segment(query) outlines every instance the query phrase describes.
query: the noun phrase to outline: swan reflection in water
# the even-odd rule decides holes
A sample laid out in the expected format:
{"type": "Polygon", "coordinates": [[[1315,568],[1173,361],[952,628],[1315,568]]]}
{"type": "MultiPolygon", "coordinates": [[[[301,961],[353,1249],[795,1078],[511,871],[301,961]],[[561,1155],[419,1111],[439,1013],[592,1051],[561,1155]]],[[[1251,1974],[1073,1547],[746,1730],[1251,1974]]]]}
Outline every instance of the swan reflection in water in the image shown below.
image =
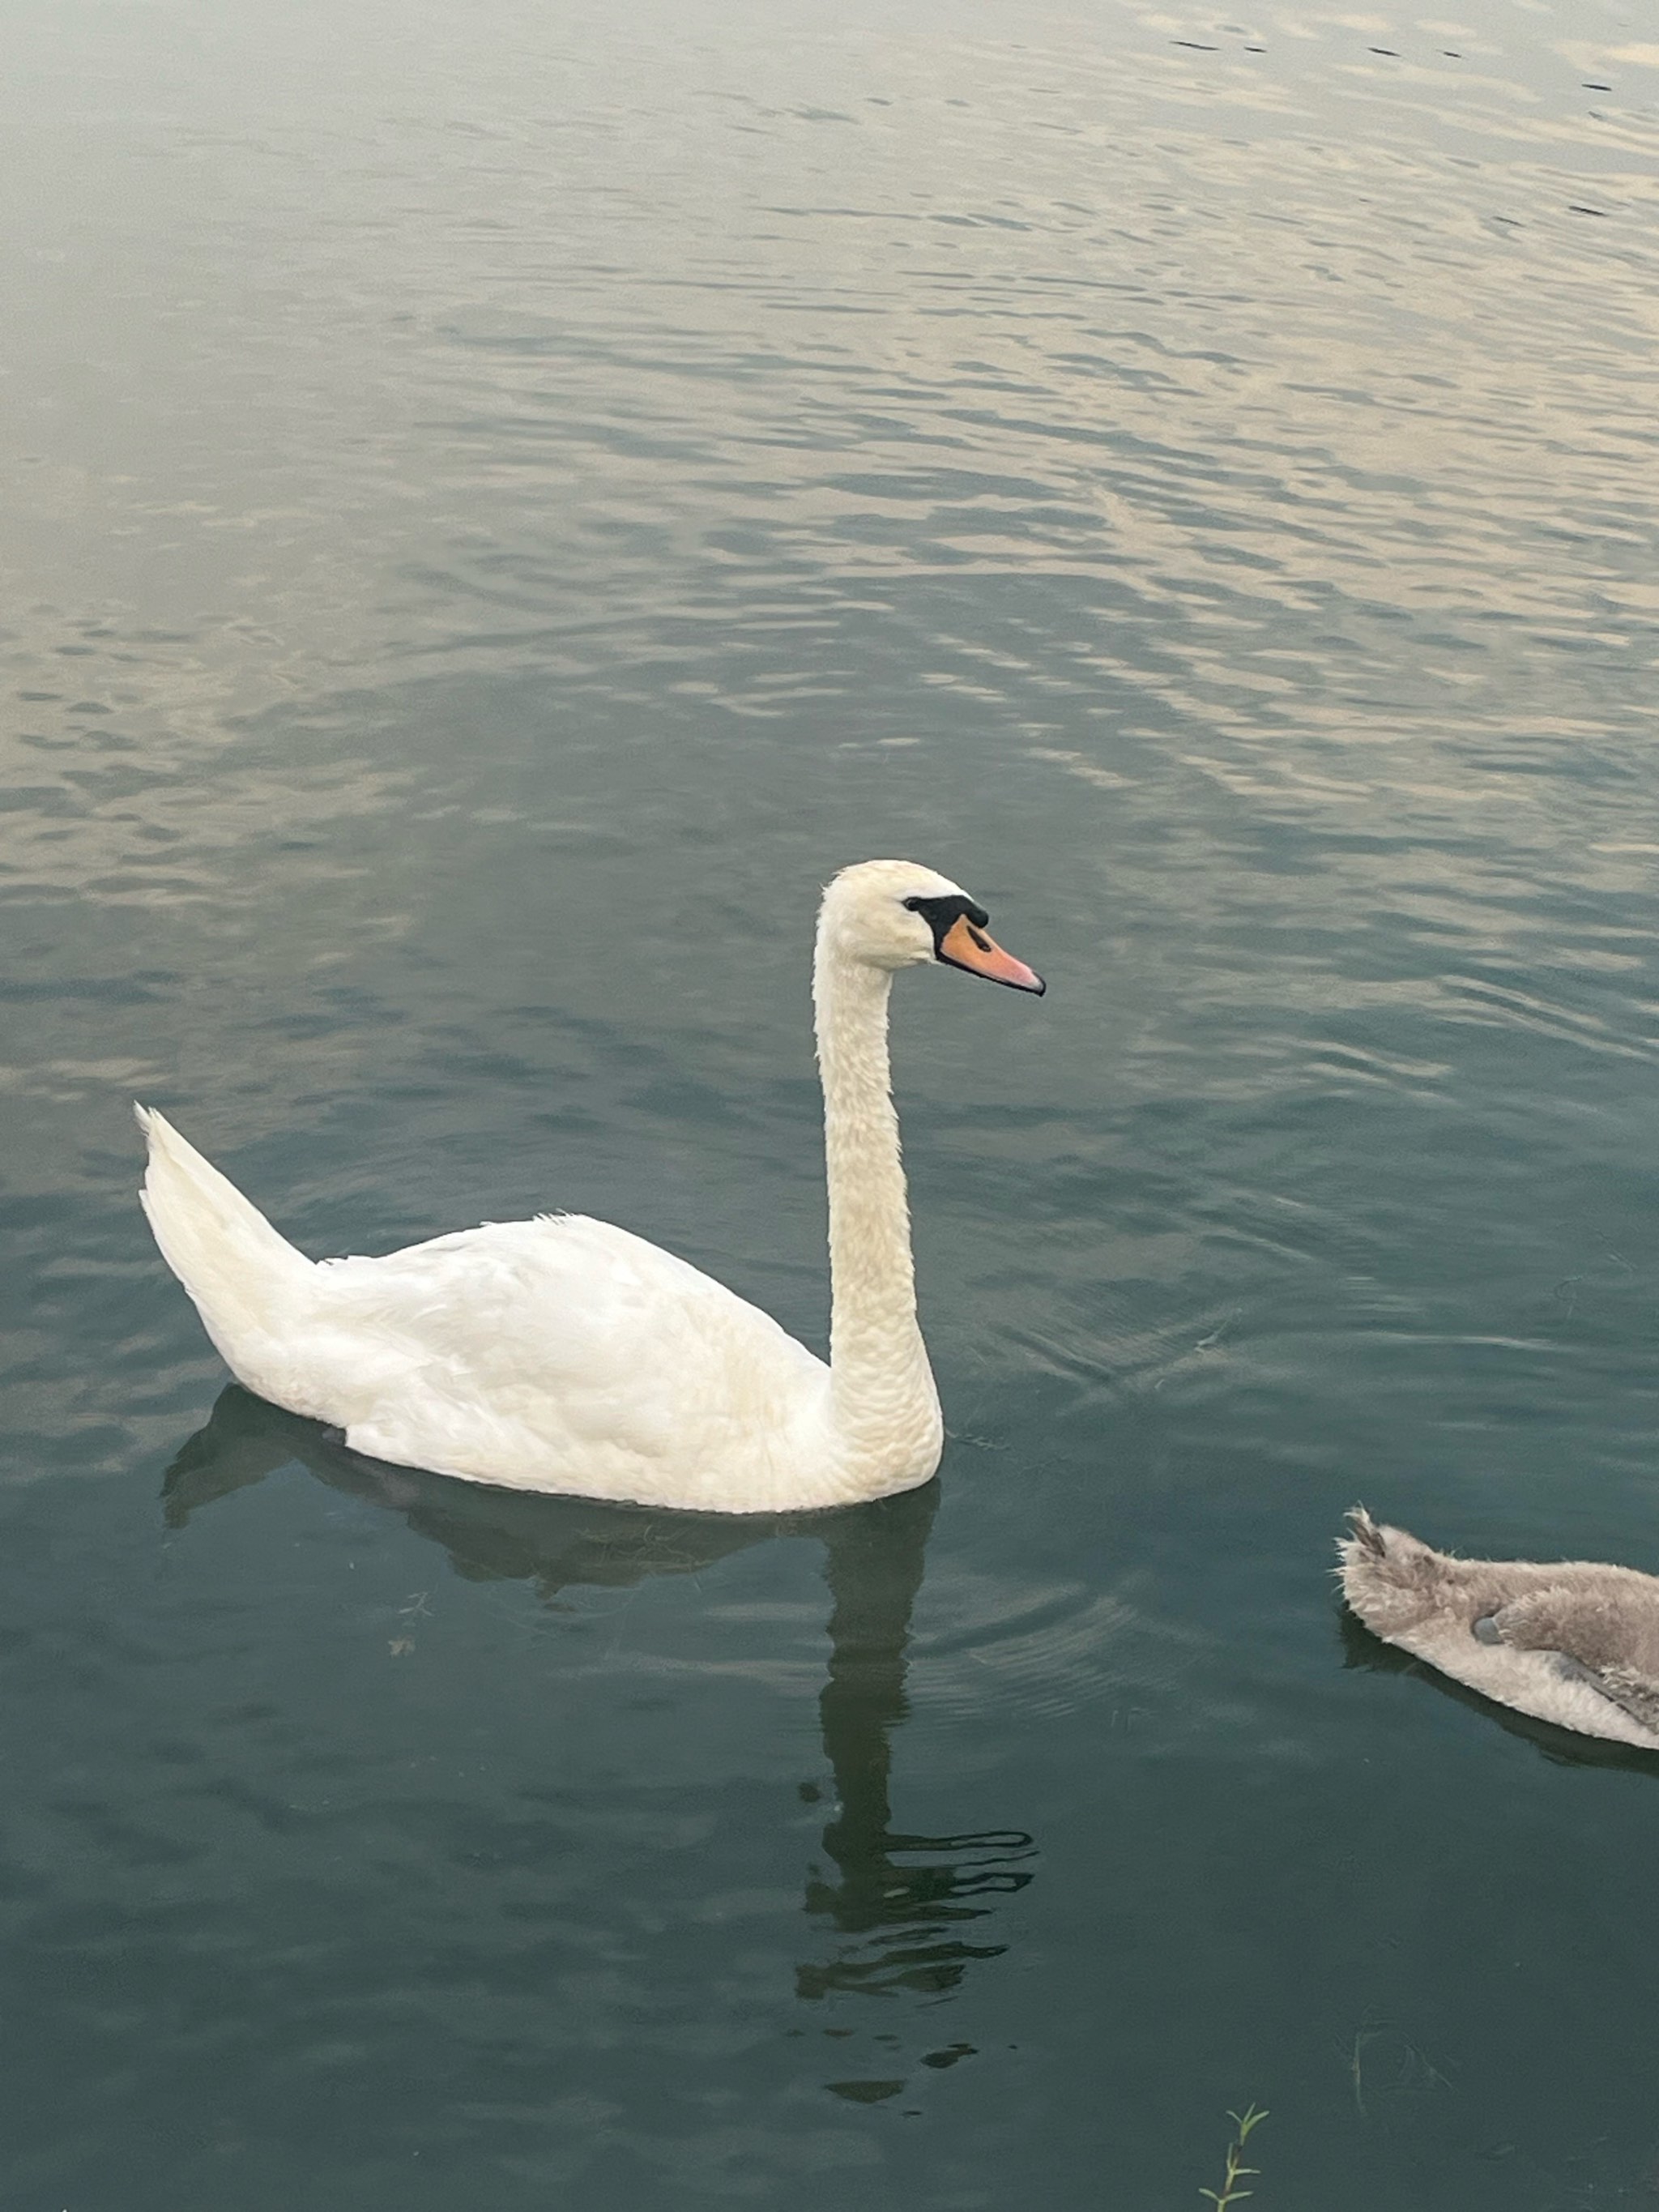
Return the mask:
{"type": "Polygon", "coordinates": [[[999,1899],[1030,1881],[1031,1837],[1013,1830],[933,1836],[894,1832],[890,1813],[890,1737],[908,1711],[905,1680],[913,1605],[924,1575],[926,1542],[939,1498],[936,1484],[866,1504],[796,1516],[700,1516],[486,1487],[373,1461],[350,1452],[336,1435],[231,1385],[222,1393],[206,1425],[183,1445],[164,1479],[167,1522],[181,1528],[193,1512],[296,1461],[335,1489],[401,1515],[412,1530],[441,1545],[458,1574],[470,1580],[525,1579],[547,1603],[574,1585],[628,1588],[654,1574],[697,1574],[726,1556],[775,1537],[811,1535],[822,1541],[830,1600],[828,1670],[818,1703],[824,1754],[834,1779],[834,1806],[822,1836],[824,1861],[806,1881],[805,1911],[839,1939],[796,1971],[797,1994],[811,2001],[842,1990],[939,1996],[956,1987],[972,1962],[996,1957],[1007,1947],[986,1927],[999,1899]]]}

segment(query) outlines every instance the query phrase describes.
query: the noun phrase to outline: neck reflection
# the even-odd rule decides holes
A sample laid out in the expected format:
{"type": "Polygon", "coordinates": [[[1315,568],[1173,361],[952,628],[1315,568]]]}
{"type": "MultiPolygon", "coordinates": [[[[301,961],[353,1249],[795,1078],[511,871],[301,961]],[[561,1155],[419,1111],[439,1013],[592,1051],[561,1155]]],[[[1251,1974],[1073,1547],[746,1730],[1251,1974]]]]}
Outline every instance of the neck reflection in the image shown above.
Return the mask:
{"type": "Polygon", "coordinates": [[[797,1992],[808,2000],[845,1990],[940,1995],[955,1988],[973,1960],[998,1957],[1006,1943],[969,1938],[969,1929],[994,1913],[994,1898],[1025,1887],[1032,1875],[1020,1864],[1035,1852],[1031,1838],[1019,1831],[993,1831],[938,1836],[898,1832],[892,1826],[890,1790],[891,1733],[907,1715],[906,1671],[914,1603],[923,1580],[926,1542],[938,1501],[937,1486],[930,1486],[822,1522],[831,1603],[829,1671],[819,1700],[823,1749],[833,1776],[836,1808],[823,1832],[823,1850],[835,1875],[816,1869],[806,1884],[805,1911],[847,1938],[827,1960],[804,1962],[797,1971],[797,1992]]]}

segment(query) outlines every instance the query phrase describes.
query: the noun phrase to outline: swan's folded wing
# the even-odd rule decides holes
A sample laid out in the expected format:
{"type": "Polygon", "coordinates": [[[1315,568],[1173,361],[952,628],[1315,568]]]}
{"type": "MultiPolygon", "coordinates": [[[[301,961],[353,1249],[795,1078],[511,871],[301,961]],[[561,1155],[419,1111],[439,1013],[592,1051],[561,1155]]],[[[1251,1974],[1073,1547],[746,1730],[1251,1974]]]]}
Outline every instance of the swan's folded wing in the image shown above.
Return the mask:
{"type": "Polygon", "coordinates": [[[828,1382],[823,1366],[765,1315],[695,1267],[624,1231],[581,1217],[558,1217],[463,1231],[381,1259],[330,1262],[321,1268],[315,1358],[328,1385],[313,1393],[356,1447],[395,1461],[511,1484],[647,1498],[663,1494],[687,1465],[722,1465],[743,1434],[787,1436],[793,1414],[828,1382]]]}

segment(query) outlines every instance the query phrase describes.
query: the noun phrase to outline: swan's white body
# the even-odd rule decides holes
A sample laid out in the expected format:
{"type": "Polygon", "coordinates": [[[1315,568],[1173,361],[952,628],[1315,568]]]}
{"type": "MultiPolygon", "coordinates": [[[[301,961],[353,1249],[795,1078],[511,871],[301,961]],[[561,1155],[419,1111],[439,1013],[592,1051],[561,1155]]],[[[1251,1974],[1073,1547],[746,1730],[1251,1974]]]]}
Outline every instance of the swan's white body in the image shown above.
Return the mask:
{"type": "Polygon", "coordinates": [[[887,1008],[893,970],[938,957],[1033,990],[1041,982],[977,933],[947,953],[936,910],[972,905],[948,880],[908,863],[872,862],[843,872],[826,893],[819,923],[813,986],[824,1098],[832,1289],[831,1360],[826,1365],[759,1310],[689,1264],[618,1227],[576,1215],[481,1226],[380,1257],[308,1261],[155,1112],[138,1109],[150,1146],[143,1201],[163,1255],[194,1300],[214,1343],[242,1383],[276,1404],[342,1428],[349,1446],[381,1459],[504,1486],[725,1512],[793,1510],[851,1503],[920,1485],[936,1471],[944,1438],[939,1401],[917,1319],[907,1203],[888,1069],[887,1008]]]}

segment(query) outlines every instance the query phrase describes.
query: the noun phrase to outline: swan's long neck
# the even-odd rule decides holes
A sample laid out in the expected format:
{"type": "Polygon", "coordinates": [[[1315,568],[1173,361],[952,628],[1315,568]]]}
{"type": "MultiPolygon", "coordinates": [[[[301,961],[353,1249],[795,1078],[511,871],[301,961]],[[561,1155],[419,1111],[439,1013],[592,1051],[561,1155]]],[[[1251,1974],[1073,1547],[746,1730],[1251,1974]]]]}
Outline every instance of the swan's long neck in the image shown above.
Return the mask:
{"type": "Polygon", "coordinates": [[[890,975],[842,953],[821,928],[814,965],[814,994],[818,1053],[823,1087],[831,1284],[831,1403],[834,1425],[852,1474],[873,1493],[927,1479],[937,1465],[942,1438],[938,1398],[917,1317],[908,1202],[890,1082],[888,1036],[890,975]]]}

